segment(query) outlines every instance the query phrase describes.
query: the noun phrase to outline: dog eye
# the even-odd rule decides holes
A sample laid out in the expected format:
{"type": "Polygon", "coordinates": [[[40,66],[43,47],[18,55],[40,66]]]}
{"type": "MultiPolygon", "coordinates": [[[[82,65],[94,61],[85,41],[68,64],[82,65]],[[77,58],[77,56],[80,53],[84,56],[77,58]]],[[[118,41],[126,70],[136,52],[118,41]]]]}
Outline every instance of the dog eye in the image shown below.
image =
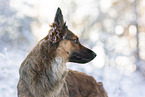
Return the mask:
{"type": "Polygon", "coordinates": [[[72,40],[76,43],[79,43],[78,37],[77,39],[72,40]]]}

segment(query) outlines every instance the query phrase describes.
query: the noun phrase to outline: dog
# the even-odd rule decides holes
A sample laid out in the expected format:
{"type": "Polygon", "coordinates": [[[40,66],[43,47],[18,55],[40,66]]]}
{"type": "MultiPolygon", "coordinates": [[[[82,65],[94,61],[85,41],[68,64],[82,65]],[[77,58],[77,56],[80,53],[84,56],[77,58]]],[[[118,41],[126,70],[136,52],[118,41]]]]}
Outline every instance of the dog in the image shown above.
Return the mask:
{"type": "Polygon", "coordinates": [[[78,37],[70,31],[66,25],[66,23],[64,22],[62,13],[60,8],[58,8],[55,17],[54,22],[51,26],[51,28],[48,35],[38,42],[38,43],[28,55],[24,61],[23,61],[19,70],[20,77],[19,80],[17,87],[18,93],[18,97],[107,97],[107,94],[103,87],[102,83],[100,82],[96,82],[96,81],[93,77],[81,72],[71,70],[66,67],[66,62],[85,63],[89,62],[92,60],[96,57],[96,54],[91,50],[83,46],[79,41],[78,37]]]}

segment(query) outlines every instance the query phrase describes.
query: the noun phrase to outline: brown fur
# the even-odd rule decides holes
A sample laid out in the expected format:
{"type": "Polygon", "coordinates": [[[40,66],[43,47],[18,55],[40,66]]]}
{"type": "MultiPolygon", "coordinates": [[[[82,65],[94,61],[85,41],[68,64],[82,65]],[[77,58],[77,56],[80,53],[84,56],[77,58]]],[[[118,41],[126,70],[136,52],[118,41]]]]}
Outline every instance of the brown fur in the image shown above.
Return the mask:
{"type": "Polygon", "coordinates": [[[75,43],[74,40],[76,40],[77,36],[75,35],[69,30],[65,27],[62,27],[63,23],[62,21],[61,25],[58,26],[56,22],[56,25],[52,27],[49,34],[39,42],[38,43],[29,54],[26,58],[21,65],[19,72],[20,72],[20,77],[19,82],[17,87],[18,91],[18,96],[21,97],[107,97],[107,95],[103,87],[102,83],[100,83],[96,82],[94,78],[83,73],[67,69],[66,64],[69,60],[69,59],[73,52],[81,53],[81,51],[86,51],[90,50],[83,46],[79,43],[75,43]]]}
{"type": "Polygon", "coordinates": [[[69,97],[107,97],[107,95],[105,91],[101,82],[96,82],[94,78],[91,76],[89,76],[84,73],[71,70],[69,70],[67,78],[66,77],[67,84],[69,91],[69,97]]]}

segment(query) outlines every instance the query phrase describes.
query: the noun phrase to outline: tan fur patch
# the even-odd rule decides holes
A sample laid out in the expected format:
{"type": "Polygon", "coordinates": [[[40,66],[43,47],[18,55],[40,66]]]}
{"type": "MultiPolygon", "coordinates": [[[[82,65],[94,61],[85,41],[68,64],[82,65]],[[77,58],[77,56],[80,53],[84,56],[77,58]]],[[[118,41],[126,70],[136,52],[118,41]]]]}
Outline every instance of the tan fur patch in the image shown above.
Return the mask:
{"type": "Polygon", "coordinates": [[[61,56],[59,57],[63,58],[63,60],[67,62],[70,55],[70,53],[72,50],[73,49],[71,41],[67,40],[62,40],[59,44],[59,45],[56,51],[57,56],[61,56]]]}

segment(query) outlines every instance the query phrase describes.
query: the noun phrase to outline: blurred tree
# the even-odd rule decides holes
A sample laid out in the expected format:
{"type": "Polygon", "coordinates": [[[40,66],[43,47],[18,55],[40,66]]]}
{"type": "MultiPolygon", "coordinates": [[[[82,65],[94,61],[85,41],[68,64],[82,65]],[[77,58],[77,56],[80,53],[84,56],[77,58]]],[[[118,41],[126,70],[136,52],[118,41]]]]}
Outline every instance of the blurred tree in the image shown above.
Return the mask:
{"type": "Polygon", "coordinates": [[[137,40],[136,46],[137,60],[138,61],[140,60],[140,56],[139,52],[140,54],[139,47],[139,33],[138,20],[138,0],[135,0],[134,3],[134,11],[136,19],[135,17],[135,19],[136,33],[136,42],[137,40]]]}
{"type": "Polygon", "coordinates": [[[1,38],[0,45],[1,43],[0,48],[0,52],[3,52],[4,50],[4,48],[11,48],[11,50],[20,49],[26,50],[27,47],[28,49],[28,44],[29,46],[31,42],[34,41],[34,38],[31,32],[31,27],[30,25],[33,20],[34,22],[34,19],[28,16],[19,16],[18,12],[10,5],[13,1],[11,0],[6,0],[8,1],[2,0],[0,0],[1,3],[0,4],[1,8],[0,6],[0,40],[1,38]]]}

